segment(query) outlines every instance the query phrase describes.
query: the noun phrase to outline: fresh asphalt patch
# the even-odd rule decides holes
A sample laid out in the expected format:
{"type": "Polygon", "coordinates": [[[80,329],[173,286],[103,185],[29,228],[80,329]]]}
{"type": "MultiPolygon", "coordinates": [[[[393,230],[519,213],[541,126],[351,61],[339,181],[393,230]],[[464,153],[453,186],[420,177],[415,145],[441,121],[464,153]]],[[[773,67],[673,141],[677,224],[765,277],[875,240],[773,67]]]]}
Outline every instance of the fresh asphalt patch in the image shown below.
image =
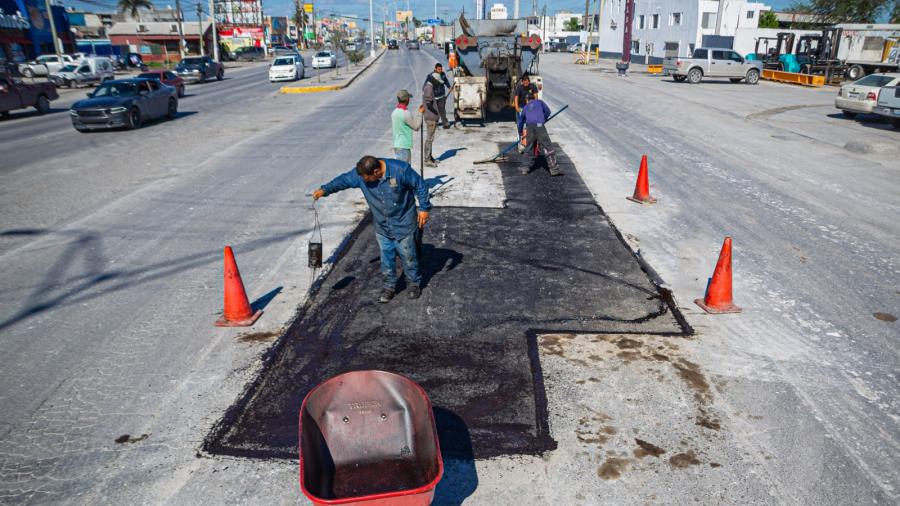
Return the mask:
{"type": "Polygon", "coordinates": [[[528,175],[520,174],[515,156],[500,166],[507,197],[505,208],[436,207],[425,233],[422,267],[425,285],[419,300],[409,300],[402,289],[388,305],[375,302],[380,290],[379,254],[370,219],[362,220],[342,255],[294,322],[267,355],[259,375],[206,439],[204,448],[208,453],[264,458],[297,458],[298,415],[302,399],[314,386],[338,374],[352,370],[377,369],[403,374],[423,386],[434,404],[442,450],[447,457],[476,458],[516,454],[539,454],[557,447],[549,432],[547,406],[537,342],[538,334],[561,333],[685,335],[691,332],[665,292],[655,285],[599,207],[565,153],[557,146],[558,159],[565,176],[552,178],[540,164],[528,175]]]}

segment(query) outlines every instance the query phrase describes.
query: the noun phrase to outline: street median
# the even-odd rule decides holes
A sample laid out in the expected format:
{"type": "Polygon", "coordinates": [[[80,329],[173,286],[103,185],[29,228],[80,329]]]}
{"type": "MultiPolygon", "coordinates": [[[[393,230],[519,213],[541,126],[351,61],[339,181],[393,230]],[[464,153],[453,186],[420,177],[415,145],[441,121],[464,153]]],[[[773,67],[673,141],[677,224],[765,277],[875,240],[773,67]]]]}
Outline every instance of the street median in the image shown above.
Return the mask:
{"type": "Polygon", "coordinates": [[[333,81],[340,81],[334,84],[318,84],[282,86],[280,90],[281,94],[293,94],[314,93],[341,90],[348,87],[363,73],[370,67],[384,54],[385,50],[381,49],[375,57],[371,59],[360,68],[352,73],[347,74],[339,78],[329,75],[333,81]]]}

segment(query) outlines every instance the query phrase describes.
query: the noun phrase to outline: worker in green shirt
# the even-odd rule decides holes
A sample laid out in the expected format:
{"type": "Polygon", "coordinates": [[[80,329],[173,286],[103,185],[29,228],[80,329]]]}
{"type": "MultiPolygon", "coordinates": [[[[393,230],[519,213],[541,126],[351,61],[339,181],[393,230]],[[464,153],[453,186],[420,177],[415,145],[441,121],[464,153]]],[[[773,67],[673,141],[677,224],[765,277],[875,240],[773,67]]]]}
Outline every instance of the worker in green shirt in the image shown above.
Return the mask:
{"type": "Polygon", "coordinates": [[[408,109],[409,103],[412,96],[407,90],[401,89],[397,94],[397,98],[398,104],[391,117],[392,121],[393,143],[395,158],[411,165],[413,142],[413,130],[418,131],[422,125],[422,114],[424,111],[424,105],[420,105],[418,109],[418,114],[411,113],[408,109]]]}

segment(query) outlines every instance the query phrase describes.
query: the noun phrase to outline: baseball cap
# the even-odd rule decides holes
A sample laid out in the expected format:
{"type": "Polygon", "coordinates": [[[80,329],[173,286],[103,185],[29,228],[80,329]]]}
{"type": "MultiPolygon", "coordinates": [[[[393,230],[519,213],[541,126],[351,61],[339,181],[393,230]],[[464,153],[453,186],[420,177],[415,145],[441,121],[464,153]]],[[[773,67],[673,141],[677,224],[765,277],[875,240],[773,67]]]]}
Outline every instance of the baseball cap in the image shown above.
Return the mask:
{"type": "Polygon", "coordinates": [[[409,100],[412,96],[406,89],[402,89],[397,92],[397,99],[400,101],[405,101],[409,100]]]}

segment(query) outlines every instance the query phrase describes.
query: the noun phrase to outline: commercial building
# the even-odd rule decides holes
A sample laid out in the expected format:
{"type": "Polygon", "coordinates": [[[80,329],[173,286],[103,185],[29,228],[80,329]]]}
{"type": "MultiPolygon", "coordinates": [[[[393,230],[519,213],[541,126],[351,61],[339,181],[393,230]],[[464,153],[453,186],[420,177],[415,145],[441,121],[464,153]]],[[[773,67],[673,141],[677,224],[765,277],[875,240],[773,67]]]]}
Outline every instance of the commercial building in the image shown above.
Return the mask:
{"type": "MultiPolygon", "coordinates": [[[[762,3],[736,0],[636,0],[633,23],[631,52],[633,61],[641,63],[659,63],[668,55],[686,56],[692,53],[694,48],[706,45],[732,47],[735,36],[740,29],[758,29],[759,12],[771,9],[762,3]]],[[[599,31],[593,34],[593,42],[598,43],[601,55],[609,57],[621,57],[623,39],[622,30],[625,6],[624,0],[603,1],[599,17],[599,31]]]]}
{"type": "MultiPolygon", "coordinates": [[[[180,60],[179,41],[180,40],[177,22],[119,22],[107,31],[113,45],[120,46],[129,46],[129,51],[140,53],[145,62],[176,62],[180,60]]],[[[183,30],[187,54],[200,55],[201,27],[197,21],[183,21],[183,30]]],[[[211,47],[211,33],[209,21],[202,21],[202,29],[205,51],[211,47]]]]}
{"type": "Polygon", "coordinates": [[[23,2],[15,0],[0,0],[0,64],[7,62],[24,62],[30,53],[31,41],[27,36],[30,25],[23,2]]]}
{"type": "Polygon", "coordinates": [[[508,13],[507,9],[504,4],[500,3],[495,3],[490,10],[490,19],[497,20],[504,20],[508,19],[508,13]]]}

